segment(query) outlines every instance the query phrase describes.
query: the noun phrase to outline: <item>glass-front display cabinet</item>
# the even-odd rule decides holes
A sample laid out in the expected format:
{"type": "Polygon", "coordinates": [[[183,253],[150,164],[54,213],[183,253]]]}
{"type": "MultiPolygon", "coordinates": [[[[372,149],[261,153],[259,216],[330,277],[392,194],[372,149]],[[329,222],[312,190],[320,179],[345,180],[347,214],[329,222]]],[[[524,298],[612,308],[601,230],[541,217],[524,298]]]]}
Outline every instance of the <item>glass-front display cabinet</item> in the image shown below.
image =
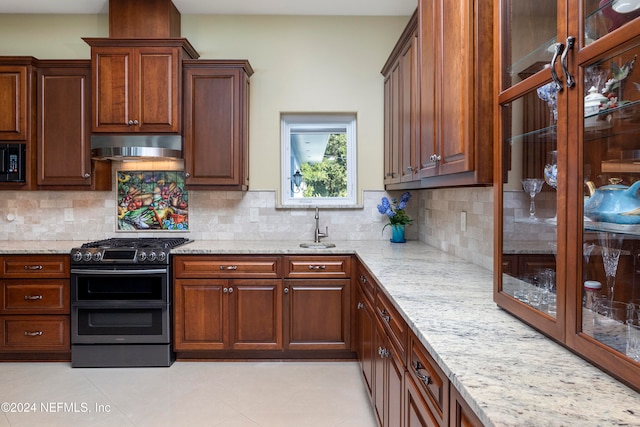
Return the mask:
{"type": "Polygon", "coordinates": [[[495,150],[496,227],[494,300],[500,306],[640,392],[640,63],[635,64],[640,52],[640,0],[539,0],[532,2],[501,0],[496,5],[500,23],[495,37],[499,45],[495,83],[500,107],[496,125],[499,135],[495,150]]]}

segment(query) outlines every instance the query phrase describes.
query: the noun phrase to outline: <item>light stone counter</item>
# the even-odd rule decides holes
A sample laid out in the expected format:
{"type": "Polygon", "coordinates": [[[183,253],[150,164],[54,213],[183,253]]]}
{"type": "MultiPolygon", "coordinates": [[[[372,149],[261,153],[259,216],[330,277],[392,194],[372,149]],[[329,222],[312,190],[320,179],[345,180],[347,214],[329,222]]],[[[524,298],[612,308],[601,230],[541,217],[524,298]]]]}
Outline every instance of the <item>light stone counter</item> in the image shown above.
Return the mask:
{"type": "MultiPolygon", "coordinates": [[[[503,426],[640,426],[640,395],[497,307],[492,298],[492,272],[420,243],[392,244],[386,241],[336,242],[336,249],[301,249],[296,242],[246,241],[196,241],[173,250],[172,254],[283,254],[308,253],[329,254],[342,253],[358,255],[401,311],[409,325],[478,416],[486,425],[503,426]]],[[[0,242],[0,253],[68,253],[78,242],[0,242]]]]}

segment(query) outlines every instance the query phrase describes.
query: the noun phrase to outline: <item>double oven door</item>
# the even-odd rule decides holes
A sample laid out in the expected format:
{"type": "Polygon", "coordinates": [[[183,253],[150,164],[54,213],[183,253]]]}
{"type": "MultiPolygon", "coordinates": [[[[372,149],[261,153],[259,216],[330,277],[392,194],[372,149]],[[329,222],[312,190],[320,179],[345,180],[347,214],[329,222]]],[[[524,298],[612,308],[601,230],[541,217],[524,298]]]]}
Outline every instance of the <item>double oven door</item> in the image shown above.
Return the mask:
{"type": "Polygon", "coordinates": [[[169,344],[171,325],[169,276],[167,265],[156,268],[141,268],[135,265],[77,267],[71,269],[71,300],[72,304],[71,339],[72,344],[169,344]]]}

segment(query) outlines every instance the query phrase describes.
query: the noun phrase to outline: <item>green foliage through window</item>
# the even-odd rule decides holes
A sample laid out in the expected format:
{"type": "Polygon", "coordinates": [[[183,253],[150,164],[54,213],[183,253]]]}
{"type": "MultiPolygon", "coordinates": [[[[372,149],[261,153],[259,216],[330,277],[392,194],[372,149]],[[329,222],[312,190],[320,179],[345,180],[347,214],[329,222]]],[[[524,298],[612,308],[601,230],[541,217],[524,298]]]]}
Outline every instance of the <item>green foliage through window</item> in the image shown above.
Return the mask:
{"type": "Polygon", "coordinates": [[[301,166],[301,171],[305,185],[303,197],[347,197],[347,143],[346,134],[331,134],[322,161],[312,164],[304,162],[301,166]]]}

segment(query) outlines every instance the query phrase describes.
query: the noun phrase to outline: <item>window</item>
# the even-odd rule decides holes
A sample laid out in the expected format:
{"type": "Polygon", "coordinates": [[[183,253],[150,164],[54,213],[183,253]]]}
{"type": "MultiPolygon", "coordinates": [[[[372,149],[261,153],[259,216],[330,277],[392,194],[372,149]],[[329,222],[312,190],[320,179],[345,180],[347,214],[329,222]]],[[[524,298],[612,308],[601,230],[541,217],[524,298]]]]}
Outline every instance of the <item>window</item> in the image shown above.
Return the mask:
{"type": "Polygon", "coordinates": [[[282,152],[281,190],[283,206],[355,206],[357,202],[356,191],[356,121],[355,114],[283,114],[281,118],[282,152]]]}

